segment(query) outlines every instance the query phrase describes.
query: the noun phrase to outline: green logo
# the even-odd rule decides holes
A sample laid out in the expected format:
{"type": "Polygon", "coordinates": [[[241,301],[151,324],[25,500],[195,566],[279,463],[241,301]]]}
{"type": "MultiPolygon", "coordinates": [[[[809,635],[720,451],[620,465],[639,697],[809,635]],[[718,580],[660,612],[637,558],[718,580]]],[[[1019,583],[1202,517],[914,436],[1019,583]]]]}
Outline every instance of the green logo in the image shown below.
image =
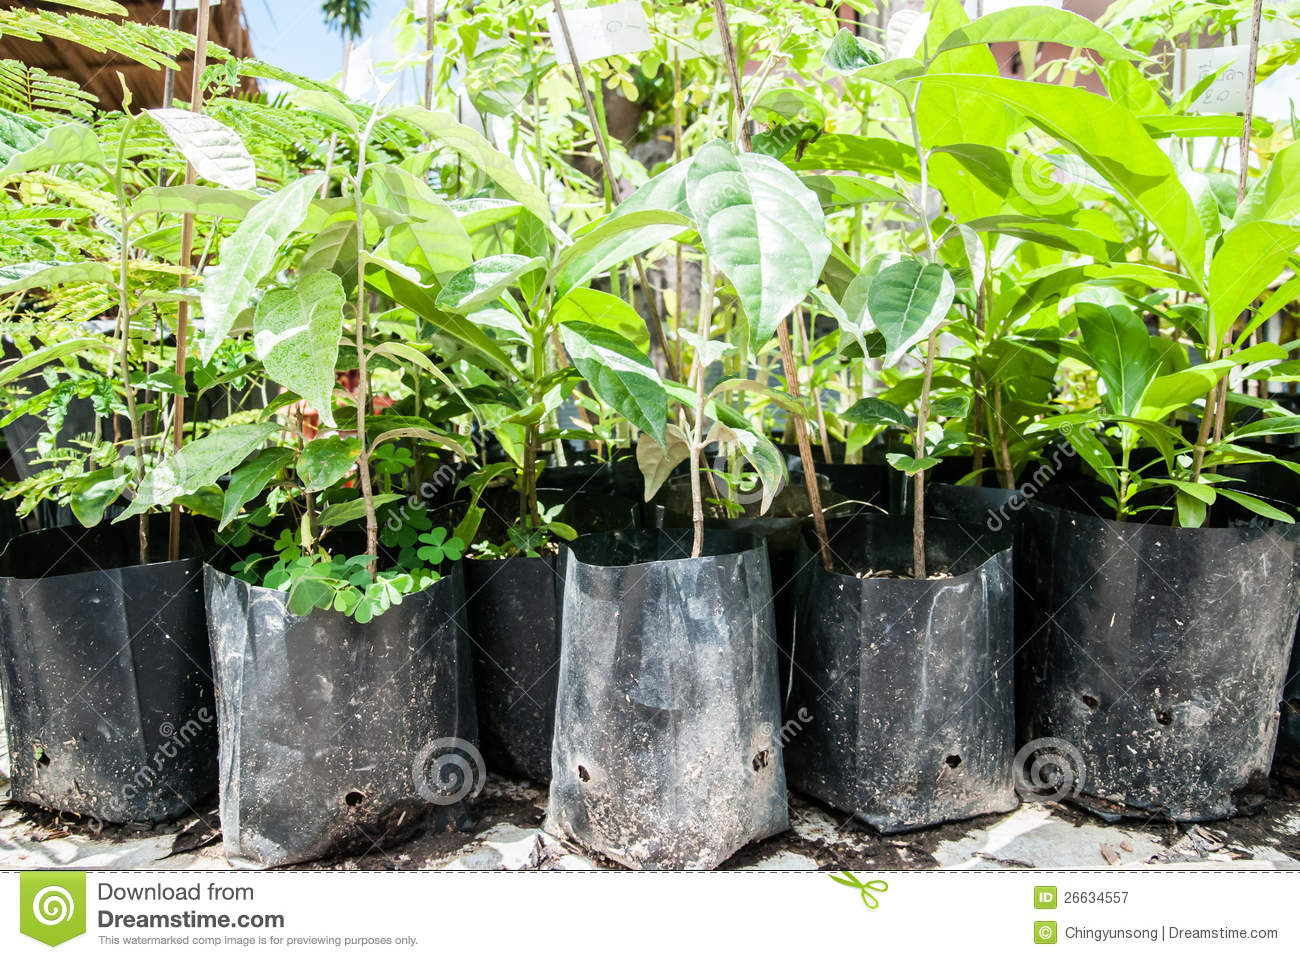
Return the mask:
{"type": "Polygon", "coordinates": [[[1039,944],[1053,944],[1057,943],[1057,921],[1036,921],[1034,925],[1034,943],[1039,944]]]}
{"type": "Polygon", "coordinates": [[[852,888],[858,891],[864,906],[872,910],[879,908],[880,902],[876,895],[878,893],[885,893],[888,889],[888,883],[880,879],[874,879],[862,881],[849,871],[845,870],[841,875],[830,874],[830,879],[838,883],[852,888]]]}
{"type": "Polygon", "coordinates": [[[1054,886],[1036,886],[1034,889],[1034,907],[1037,909],[1056,909],[1058,905],[1057,896],[1057,888],[1054,886]]]}
{"type": "Polygon", "coordinates": [[[60,871],[30,871],[20,875],[20,932],[52,947],[86,933],[86,874],[82,872],[60,871]]]}

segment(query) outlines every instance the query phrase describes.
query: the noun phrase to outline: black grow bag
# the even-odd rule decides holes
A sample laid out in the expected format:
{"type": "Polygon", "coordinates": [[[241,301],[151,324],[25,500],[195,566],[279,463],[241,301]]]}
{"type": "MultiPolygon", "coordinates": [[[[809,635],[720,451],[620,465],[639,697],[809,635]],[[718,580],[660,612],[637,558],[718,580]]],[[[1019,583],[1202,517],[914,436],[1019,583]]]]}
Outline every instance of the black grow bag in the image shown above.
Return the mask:
{"type": "MultiPolygon", "coordinates": [[[[786,766],[791,786],[889,833],[1013,809],[1017,803],[1011,765],[1014,754],[1013,661],[1013,593],[1009,542],[941,519],[927,522],[927,565],[931,571],[948,570],[950,578],[923,581],[886,577],[860,578],[856,572],[909,570],[912,560],[911,519],[865,517],[828,526],[838,568],[829,573],[817,562],[807,564],[801,586],[791,687],[786,698],[786,766]]],[[[805,557],[816,545],[809,534],[805,539],[805,557]]]]}
{"type": "MultiPolygon", "coordinates": [[[[482,752],[488,767],[542,782],[550,779],[552,734],[560,652],[560,618],[563,592],[562,557],[554,555],[465,561],[467,612],[482,752]]],[[[639,511],[636,502],[607,493],[600,496],[575,496],[572,492],[558,518],[583,533],[605,531],[633,526],[639,511]]],[[[539,497],[546,503],[565,501],[548,495],[561,491],[539,490],[539,497]]]]}
{"type": "Polygon", "coordinates": [[[151,520],[151,564],[139,565],[137,521],[91,528],[64,527],[22,535],[10,541],[0,559],[0,662],[14,799],[110,822],[162,822],[182,816],[216,789],[217,728],[202,594],[200,537],[187,525],[183,545],[187,559],[167,563],[168,517],[158,516],[151,520]]]}
{"type": "Polygon", "coordinates": [[[336,612],[316,610],[304,618],[287,613],[285,592],[253,586],[208,565],[205,578],[220,731],[220,810],[227,858],[267,866],[296,863],[351,849],[368,849],[399,841],[421,827],[453,828],[466,825],[465,801],[482,782],[483,769],[477,753],[470,667],[462,619],[463,583],[458,565],[436,583],[364,625],[336,612]]]}
{"type": "Polygon", "coordinates": [[[1214,819],[1252,811],[1268,796],[1267,777],[1277,736],[1279,706],[1300,605],[1295,528],[1266,523],[1184,530],[1155,523],[1117,522],[1063,507],[1081,502],[1069,489],[1045,491],[1026,512],[1020,545],[1033,595],[1019,629],[1018,691],[1022,743],[1031,744],[1051,737],[1067,743],[1081,765],[1076,801],[1105,813],[1143,812],[1186,821],[1214,819]]]}
{"type": "Polygon", "coordinates": [[[771,587],[765,552],[752,538],[711,532],[706,534],[704,556],[691,560],[691,531],[655,530],[581,537],[567,553],[561,658],[547,827],[632,868],[710,869],[747,844],[787,829],[788,811],[779,732],[776,654],[772,633],[771,587]]]}

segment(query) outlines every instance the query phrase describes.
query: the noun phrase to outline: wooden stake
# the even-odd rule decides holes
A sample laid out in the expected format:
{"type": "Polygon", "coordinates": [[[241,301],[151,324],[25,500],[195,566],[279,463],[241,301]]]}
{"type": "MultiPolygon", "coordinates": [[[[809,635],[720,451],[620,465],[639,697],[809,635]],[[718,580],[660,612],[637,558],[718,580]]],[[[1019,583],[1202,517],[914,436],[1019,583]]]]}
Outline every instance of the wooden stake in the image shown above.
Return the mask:
{"type": "MultiPolygon", "coordinates": [[[[209,0],[199,0],[197,19],[190,108],[193,113],[201,112],[203,103],[201,78],[206,66],[207,44],[210,17],[209,0]]],[[[186,382],[186,361],[189,315],[189,304],[182,300],[177,309],[175,373],[181,385],[186,382]]],[[[182,222],[181,266],[188,271],[193,256],[194,214],[185,213],[182,222]]],[[[173,420],[173,448],[178,451],[183,445],[185,391],[181,390],[174,399],[173,420]]],[[[169,559],[174,562],[180,558],[180,507],[174,502],[171,507],[169,529],[169,559]]],[[[192,164],[187,163],[185,185],[196,183],[196,171],[192,164]]],[[[183,273],[181,280],[183,286],[188,280],[183,273]]],[[[173,12],[176,0],[172,0],[173,12]]]]}

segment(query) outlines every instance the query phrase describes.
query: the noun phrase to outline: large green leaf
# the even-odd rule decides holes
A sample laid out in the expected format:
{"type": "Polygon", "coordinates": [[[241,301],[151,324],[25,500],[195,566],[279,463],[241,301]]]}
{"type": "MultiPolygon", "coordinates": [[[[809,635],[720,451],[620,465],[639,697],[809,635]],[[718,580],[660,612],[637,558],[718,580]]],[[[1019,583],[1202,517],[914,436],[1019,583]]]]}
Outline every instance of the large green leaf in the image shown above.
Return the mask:
{"type": "Polygon", "coordinates": [[[815,288],[830,252],[825,219],[816,196],[783,164],[766,156],[747,154],[738,156],[724,142],[713,141],[698,152],[687,176],[687,198],[705,250],[714,266],[726,275],[736,290],[750,327],[750,346],[756,353],[790,312],[815,288]]]}
{"type": "Polygon", "coordinates": [[[545,196],[538,187],[523,176],[510,158],[496,149],[480,134],[459,122],[449,114],[432,111],[416,106],[407,106],[393,112],[392,117],[412,123],[432,136],[435,140],[455,151],[488,176],[509,196],[518,202],[544,223],[551,222],[551,211],[545,196]]]}
{"type": "Polygon", "coordinates": [[[1160,373],[1160,356],[1152,349],[1146,324],[1126,305],[1106,307],[1090,302],[1078,302],[1077,312],[1082,340],[1092,364],[1097,370],[1107,388],[1105,403],[1112,413],[1134,416],[1151,381],[1160,373]]]}
{"type": "Polygon", "coordinates": [[[1244,223],[1227,231],[1211,262],[1209,274],[1210,343],[1214,352],[1245,309],[1258,297],[1266,293],[1273,281],[1277,279],[1300,243],[1300,228],[1260,220],[1244,223]]]}
{"type": "Polygon", "coordinates": [[[804,171],[845,171],[878,174],[888,177],[896,175],[912,181],[919,179],[919,162],[913,147],[891,138],[862,136],[849,134],[826,134],[807,146],[801,159],[789,164],[790,169],[804,171]]]}
{"type": "Polygon", "coordinates": [[[13,175],[63,164],[80,163],[103,165],[105,161],[98,139],[90,128],[79,124],[62,124],[48,130],[40,144],[16,154],[0,170],[0,180],[13,175]]]}
{"type": "Polygon", "coordinates": [[[965,46],[1005,42],[1037,41],[1093,50],[1109,61],[1142,60],[1141,56],[1128,50],[1106,30],[1076,13],[1044,6],[1019,6],[991,13],[953,31],[942,40],[934,53],[939,54],[965,46]]]}
{"type": "Polygon", "coordinates": [[[1205,272],[1205,236],[1194,203],[1181,184],[1171,160],[1148,135],[1134,116],[1112,101],[1079,88],[994,77],[939,74],[926,76],[925,83],[951,86],[968,91],[972,103],[1007,104],[1080,155],[1134,205],[1140,214],[1156,225],[1191,277],[1200,282],[1205,272]]]}
{"type": "Polygon", "coordinates": [[[179,496],[190,494],[203,487],[216,482],[221,476],[233,470],[270,437],[282,429],[281,425],[270,423],[236,425],[220,428],[170,454],[145,476],[130,507],[116,519],[115,523],[144,512],[151,507],[168,505],[179,496]]]}
{"type": "Polygon", "coordinates": [[[223,529],[233,521],[245,504],[255,498],[266,488],[267,484],[295,459],[295,452],[290,449],[277,447],[260,451],[256,456],[233,471],[224,497],[219,529],[223,529]]]}
{"type": "Polygon", "coordinates": [[[867,296],[867,308],[871,322],[884,338],[889,350],[884,360],[885,366],[894,366],[913,345],[927,338],[944,320],[955,296],[955,284],[947,271],[941,264],[924,262],[909,257],[883,267],[871,281],[867,296]]]}
{"type": "Polygon", "coordinates": [[[519,202],[500,198],[469,198],[460,200],[449,201],[448,206],[459,219],[464,229],[470,234],[509,219],[519,213],[524,208],[519,202]]]}
{"type": "Polygon", "coordinates": [[[378,165],[371,169],[370,194],[376,204],[399,213],[405,221],[394,226],[389,234],[389,250],[396,258],[443,280],[470,265],[473,258],[472,243],[465,227],[450,206],[425,183],[400,167],[389,165],[378,165]]]}
{"type": "Polygon", "coordinates": [[[1266,172],[1253,185],[1236,214],[1236,223],[1240,224],[1257,220],[1267,220],[1295,224],[1300,220],[1300,143],[1293,143],[1275,154],[1266,172]]]}
{"type": "Polygon", "coordinates": [[[607,293],[587,288],[577,288],[557,304],[552,313],[552,321],[561,324],[587,323],[613,332],[634,344],[640,352],[648,353],[651,345],[646,321],[626,301],[607,293]]]}
{"type": "Polygon", "coordinates": [[[562,339],[574,365],[590,385],[595,396],[639,429],[653,437],[662,446],[666,446],[665,429],[668,417],[668,397],[658,373],[644,353],[632,342],[605,328],[582,322],[574,322],[561,327],[562,339]]]}
{"type": "Polygon", "coordinates": [[[499,254],[481,259],[450,277],[436,298],[436,305],[439,310],[463,315],[495,300],[508,288],[517,283],[524,274],[545,265],[545,259],[538,257],[527,257],[516,254],[499,254]]]}
{"type": "Polygon", "coordinates": [[[561,298],[594,276],[683,232],[692,222],[684,215],[674,211],[649,209],[624,212],[621,208],[577,237],[573,243],[561,251],[554,266],[556,296],[561,298]]]}
{"type": "Polygon", "coordinates": [[[253,160],[239,135],[233,130],[211,117],[186,110],[168,107],[145,111],[158,123],[194,169],[199,177],[235,190],[252,190],[256,185],[256,168],[253,160]]]}
{"type": "MultiPolygon", "coordinates": [[[[916,121],[922,144],[927,149],[953,144],[1006,144],[1021,122],[1006,106],[985,104],[977,106],[968,102],[968,94],[962,89],[921,83],[916,96],[916,121]]],[[[942,194],[959,221],[1000,213],[1004,193],[966,174],[951,156],[932,154],[929,165],[930,181],[942,194]]],[[[930,71],[937,73],[998,76],[999,67],[991,51],[983,45],[971,45],[940,52],[929,65],[930,71]]],[[[931,5],[931,17],[926,34],[927,47],[934,50],[945,36],[970,22],[959,0],[936,0],[931,5]]]]}
{"type": "Polygon", "coordinates": [[[353,438],[331,436],[316,438],[305,445],[296,465],[296,469],[307,490],[316,491],[323,490],[344,478],[356,463],[361,453],[360,444],[353,438]]]}
{"type": "Polygon", "coordinates": [[[226,189],[194,184],[162,187],[149,187],[139,193],[132,201],[131,214],[154,213],[176,213],[218,217],[234,221],[242,220],[263,198],[252,191],[226,189]]]}
{"type": "Polygon", "coordinates": [[[93,527],[101,522],[106,508],[120,497],[128,485],[131,475],[120,463],[114,466],[102,468],[87,474],[79,479],[73,487],[68,504],[76,518],[84,527],[93,527]]]}
{"type": "Polygon", "coordinates": [[[1277,344],[1263,343],[1239,351],[1232,355],[1155,377],[1145,389],[1135,416],[1143,420],[1158,421],[1204,397],[1234,367],[1254,362],[1284,360],[1288,353],[1277,344]]]}
{"type": "Polygon", "coordinates": [[[843,73],[852,73],[863,68],[873,66],[882,62],[881,53],[876,47],[846,28],[841,28],[833,39],[824,56],[823,62],[828,68],[843,73]]]}
{"type": "Polygon", "coordinates": [[[93,350],[111,352],[113,348],[109,341],[95,338],[82,337],[48,344],[16,360],[0,369],[0,386],[7,384],[40,367],[55,360],[93,350]]]}
{"type": "Polygon", "coordinates": [[[295,277],[288,285],[269,291],[258,304],[253,325],[255,350],[269,377],[292,390],[318,412],[324,425],[333,426],[332,393],[336,380],[335,373],[344,318],[343,311],[346,298],[340,279],[333,273],[321,271],[295,277]]]}
{"type": "Polygon", "coordinates": [[[313,174],[294,181],[260,203],[250,211],[235,232],[221,244],[219,263],[207,272],[201,298],[202,307],[200,354],[204,363],[210,362],[238,316],[251,302],[256,285],[274,266],[280,248],[305,217],[312,198],[324,181],[324,174],[313,174]]]}
{"type": "Polygon", "coordinates": [[[365,268],[365,280],[367,286],[413,312],[474,352],[478,361],[484,366],[511,377],[515,376],[513,363],[497,342],[487,333],[465,317],[445,312],[437,306],[437,289],[418,283],[413,271],[398,264],[369,256],[365,268]]]}
{"type": "Polygon", "coordinates": [[[67,284],[87,284],[96,283],[113,284],[116,278],[112,269],[102,262],[89,260],[79,262],[33,261],[0,265],[0,295],[34,289],[48,289],[67,284]]]}

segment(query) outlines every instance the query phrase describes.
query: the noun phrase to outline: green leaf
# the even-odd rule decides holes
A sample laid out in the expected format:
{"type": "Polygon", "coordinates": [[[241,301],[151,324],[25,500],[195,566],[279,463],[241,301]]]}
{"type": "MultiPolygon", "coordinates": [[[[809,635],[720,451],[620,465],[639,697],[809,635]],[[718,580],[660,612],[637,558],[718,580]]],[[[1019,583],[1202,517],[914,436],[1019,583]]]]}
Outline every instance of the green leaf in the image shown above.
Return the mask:
{"type": "Polygon", "coordinates": [[[770,440],[758,433],[738,424],[725,423],[720,419],[713,424],[705,440],[706,445],[714,442],[735,444],[758,475],[763,487],[760,513],[765,514],[771,506],[772,501],[788,477],[784,458],[770,440]]]}
{"type": "Polygon", "coordinates": [[[377,165],[371,169],[370,190],[374,203],[399,213],[405,221],[394,226],[389,234],[389,246],[392,253],[408,265],[420,267],[442,280],[467,267],[473,259],[472,245],[466,229],[449,205],[426,184],[402,168],[391,165],[377,165]]]}
{"type": "Polygon", "coordinates": [[[91,128],[78,124],[62,124],[48,130],[40,144],[14,155],[0,170],[0,180],[21,173],[69,163],[83,163],[103,166],[105,161],[99,142],[91,128]]]}
{"type": "Polygon", "coordinates": [[[824,56],[823,63],[830,69],[842,73],[852,73],[860,69],[881,63],[883,58],[876,47],[846,28],[841,28],[833,39],[824,56]]]}
{"type": "Polygon", "coordinates": [[[147,213],[175,213],[219,217],[234,221],[242,220],[263,198],[252,191],[234,190],[193,184],[161,187],[149,187],[139,193],[131,203],[132,215],[147,213]]]}
{"type": "Polygon", "coordinates": [[[918,459],[911,455],[900,453],[888,453],[885,458],[891,466],[909,476],[931,469],[942,462],[939,458],[928,456],[918,459]]]}
{"type": "Polygon", "coordinates": [[[481,259],[452,276],[438,294],[435,303],[439,310],[463,315],[495,300],[524,274],[545,265],[545,259],[538,257],[526,257],[515,254],[500,254],[481,259]]]}
{"type": "Polygon", "coordinates": [[[913,345],[927,338],[944,320],[955,296],[955,286],[951,277],[941,264],[925,263],[915,258],[906,258],[884,267],[872,280],[867,296],[868,311],[875,327],[885,339],[889,349],[884,361],[886,366],[894,366],[913,345]]]}
{"type": "Polygon", "coordinates": [[[306,489],[310,491],[322,491],[344,478],[356,463],[361,453],[360,445],[355,438],[344,438],[335,436],[317,438],[306,444],[297,459],[296,470],[306,489]]]}
{"type": "Polygon", "coordinates": [[[552,313],[552,321],[562,325],[586,323],[608,330],[631,342],[641,353],[649,353],[650,339],[646,322],[629,303],[608,293],[582,287],[573,290],[556,305],[552,313]]]}
{"type": "Polygon", "coordinates": [[[1274,154],[1267,170],[1253,185],[1236,214],[1236,223],[1241,224],[1258,220],[1267,220],[1294,224],[1300,216],[1300,143],[1293,143],[1274,154]]]}
{"type": "MultiPolygon", "coordinates": [[[[362,497],[342,503],[333,504],[322,510],[318,517],[319,524],[323,527],[334,527],[358,519],[365,516],[365,503],[362,497]]],[[[378,494],[373,497],[374,504],[377,508],[402,499],[401,494],[378,494]]]]}
{"type": "Polygon", "coordinates": [[[1208,338],[1212,356],[1216,353],[1225,336],[1252,302],[1266,292],[1285,267],[1289,258],[1300,241],[1300,229],[1266,221],[1252,221],[1234,227],[1227,231],[1211,262],[1209,276],[1210,328],[1208,338]]]}
{"type": "Polygon", "coordinates": [[[365,280],[367,286],[416,314],[473,351],[479,363],[508,377],[515,377],[515,369],[511,360],[493,338],[464,317],[446,313],[436,306],[436,289],[421,284],[406,271],[401,265],[375,257],[368,257],[365,269],[365,280]]]}
{"type": "Polygon", "coordinates": [[[1295,520],[1293,516],[1256,497],[1224,487],[1218,487],[1218,493],[1261,516],[1277,521],[1294,524],[1295,520]]]}
{"type": "Polygon", "coordinates": [[[10,383],[31,371],[51,362],[72,355],[93,350],[111,352],[113,348],[108,341],[95,338],[77,338],[46,345],[0,369],[0,386],[10,383]]]}
{"type": "Polygon", "coordinates": [[[168,505],[179,496],[193,493],[200,488],[216,482],[218,478],[234,469],[271,436],[283,428],[277,424],[262,423],[237,425],[220,428],[170,454],[145,476],[130,507],[116,519],[115,523],[144,512],[151,507],[168,505]]]}
{"type": "Polygon", "coordinates": [[[210,362],[240,313],[250,304],[256,285],[274,266],[280,248],[303,221],[313,197],[324,181],[324,174],[313,174],[293,181],[276,193],[262,201],[250,211],[235,232],[221,244],[219,263],[207,272],[201,298],[202,310],[200,352],[204,364],[210,362]]]}
{"type": "Polygon", "coordinates": [[[74,516],[83,526],[91,527],[100,523],[106,508],[120,497],[127,485],[131,475],[120,464],[91,472],[80,479],[73,488],[69,503],[74,516]]]}
{"type": "Polygon", "coordinates": [[[416,106],[407,106],[394,111],[390,116],[416,125],[442,144],[455,151],[488,176],[509,196],[520,203],[531,213],[544,223],[551,222],[551,211],[545,196],[537,186],[524,178],[510,158],[493,147],[482,135],[458,122],[450,114],[432,111],[416,106]]]}
{"type": "Polygon", "coordinates": [[[1136,117],[1108,99],[1075,87],[994,77],[937,74],[926,76],[925,85],[946,85],[963,90],[976,102],[1003,103],[1020,113],[1081,156],[1135,206],[1140,214],[1156,225],[1189,274],[1198,280],[1204,275],[1205,237],[1194,203],[1184,189],[1167,154],[1149,137],[1136,117]]]}
{"type": "Polygon", "coordinates": [[[509,219],[521,211],[524,207],[520,203],[499,198],[469,198],[460,200],[449,201],[448,206],[457,217],[465,231],[470,234],[509,219]]]}
{"type": "Polygon", "coordinates": [[[233,470],[224,498],[220,520],[219,529],[224,529],[233,521],[245,504],[259,495],[270,481],[295,459],[294,451],[284,448],[273,448],[260,451],[253,459],[233,470]]]}
{"type": "Polygon", "coordinates": [[[1256,362],[1286,359],[1287,353],[1279,344],[1261,343],[1217,360],[1200,364],[1154,378],[1144,392],[1136,416],[1142,420],[1159,421],[1203,397],[1235,366],[1256,362]]]}
{"type": "Polygon", "coordinates": [[[914,147],[889,137],[870,137],[847,134],[827,134],[807,146],[801,159],[789,165],[792,170],[827,171],[847,171],[876,174],[891,177],[897,175],[912,181],[919,179],[919,164],[914,147]]]}
{"type": "Polygon", "coordinates": [[[756,353],[790,312],[816,287],[830,251],[824,216],[815,195],[785,166],[772,158],[751,154],[736,155],[727,144],[717,140],[704,146],[695,157],[687,176],[687,200],[700,232],[702,244],[713,265],[723,272],[734,286],[750,326],[750,347],[756,353]]]}
{"type": "Polygon", "coordinates": [[[576,238],[574,242],[560,252],[553,269],[557,297],[563,297],[592,277],[681,233],[690,225],[690,220],[680,213],[664,210],[638,210],[623,213],[621,207],[576,238]]]}
{"type": "Polygon", "coordinates": [[[194,169],[199,177],[235,190],[252,190],[256,185],[256,168],[252,158],[239,135],[233,130],[209,116],[181,109],[167,107],[144,111],[158,123],[194,169]]]}
{"type": "Polygon", "coordinates": [[[565,347],[574,365],[590,385],[596,397],[642,431],[649,434],[665,447],[665,427],[668,417],[667,393],[657,371],[646,356],[634,343],[608,330],[589,323],[574,322],[560,328],[565,347]]]}
{"type": "Polygon", "coordinates": [[[868,397],[857,401],[847,410],[839,414],[840,418],[855,423],[894,425],[910,429],[915,424],[903,408],[893,403],[874,397],[868,397]]]}
{"type": "Polygon", "coordinates": [[[35,261],[0,265],[0,295],[33,289],[51,289],[59,285],[99,283],[113,284],[116,278],[112,269],[102,262],[88,260],[79,262],[35,261]]]}
{"type": "Polygon", "coordinates": [[[333,427],[332,395],[336,380],[335,373],[344,318],[345,294],[340,279],[333,273],[322,271],[296,276],[289,285],[268,291],[256,308],[253,327],[256,355],[262,361],[268,376],[296,393],[319,413],[322,423],[333,427]]]}
{"type": "Polygon", "coordinates": [[[1045,42],[1093,50],[1109,61],[1128,61],[1145,59],[1126,48],[1108,32],[1082,16],[1068,11],[1042,6],[1020,6],[991,13],[953,31],[937,46],[936,55],[965,46],[1007,42],[1045,42]]]}
{"type": "Polygon", "coordinates": [[[1112,412],[1127,416],[1135,415],[1148,387],[1160,372],[1160,358],[1151,348],[1149,334],[1145,323],[1127,306],[1104,307],[1090,302],[1078,302],[1077,311],[1082,339],[1092,365],[1096,368],[1107,388],[1105,404],[1112,412]]]}
{"type": "Polygon", "coordinates": [[[339,98],[338,93],[315,90],[296,90],[288,95],[289,102],[304,109],[330,118],[354,134],[359,133],[360,127],[356,115],[339,98]]]}

